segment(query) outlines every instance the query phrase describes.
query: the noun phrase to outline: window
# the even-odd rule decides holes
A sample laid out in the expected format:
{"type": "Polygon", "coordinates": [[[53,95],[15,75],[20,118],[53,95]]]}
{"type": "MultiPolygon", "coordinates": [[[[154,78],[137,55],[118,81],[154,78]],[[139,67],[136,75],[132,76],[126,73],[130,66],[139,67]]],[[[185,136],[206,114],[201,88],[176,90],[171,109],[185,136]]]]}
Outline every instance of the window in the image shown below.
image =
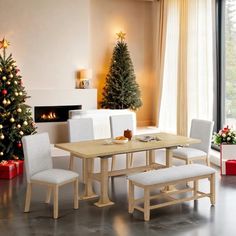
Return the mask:
{"type": "Polygon", "coordinates": [[[217,120],[218,118],[217,127],[217,131],[225,125],[228,125],[236,129],[236,42],[236,0],[224,0],[222,1],[218,0],[218,39],[219,45],[218,52],[220,59],[218,71],[218,85],[217,83],[218,90],[218,94],[220,98],[217,103],[217,120]]]}
{"type": "Polygon", "coordinates": [[[224,45],[222,45],[224,48],[224,71],[225,89],[224,102],[224,118],[223,116],[224,123],[236,128],[236,0],[226,0],[224,10],[224,32],[223,30],[224,36],[224,45]]]}

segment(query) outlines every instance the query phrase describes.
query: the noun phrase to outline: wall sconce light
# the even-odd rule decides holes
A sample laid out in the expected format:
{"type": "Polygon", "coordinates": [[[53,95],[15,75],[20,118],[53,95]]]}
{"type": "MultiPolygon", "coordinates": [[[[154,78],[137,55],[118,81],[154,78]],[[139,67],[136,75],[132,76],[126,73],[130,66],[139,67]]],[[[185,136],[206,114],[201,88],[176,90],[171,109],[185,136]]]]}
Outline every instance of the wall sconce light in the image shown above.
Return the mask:
{"type": "Polygon", "coordinates": [[[90,69],[82,69],[80,70],[79,71],[79,81],[76,81],[80,84],[77,84],[77,88],[86,89],[90,88],[90,80],[92,77],[92,70],[90,69]]]}

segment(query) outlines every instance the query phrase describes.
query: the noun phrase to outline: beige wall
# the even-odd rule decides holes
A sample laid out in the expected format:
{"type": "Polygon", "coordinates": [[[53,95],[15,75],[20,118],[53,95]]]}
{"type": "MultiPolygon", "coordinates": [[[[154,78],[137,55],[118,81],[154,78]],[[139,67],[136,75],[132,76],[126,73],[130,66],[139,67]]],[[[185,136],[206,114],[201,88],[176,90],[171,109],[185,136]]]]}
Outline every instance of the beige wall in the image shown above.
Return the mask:
{"type": "Polygon", "coordinates": [[[91,51],[92,67],[94,72],[93,77],[93,85],[98,88],[98,100],[101,101],[101,93],[105,82],[105,78],[110,66],[110,62],[114,46],[116,42],[116,33],[121,30],[127,33],[127,39],[126,39],[134,66],[137,81],[141,89],[143,105],[137,113],[138,123],[139,126],[148,125],[152,124],[152,102],[153,96],[152,83],[153,79],[152,75],[153,71],[153,29],[152,10],[153,4],[152,2],[132,0],[91,0],[91,51]]]}
{"type": "Polygon", "coordinates": [[[94,88],[98,88],[98,98],[101,99],[101,94],[107,72],[108,72],[112,53],[116,40],[116,32],[122,30],[127,33],[127,41],[138,82],[140,86],[142,94],[143,105],[137,113],[138,123],[140,126],[152,124],[152,106],[153,92],[152,85],[153,81],[152,74],[153,42],[152,21],[152,2],[137,0],[0,0],[0,39],[4,36],[12,43],[7,52],[12,52],[20,69],[26,89],[71,89],[75,88],[75,84],[76,72],[81,68],[91,67],[94,71],[92,83],[94,88]]]}
{"type": "Polygon", "coordinates": [[[20,68],[24,83],[27,89],[54,88],[66,88],[70,89],[75,88],[75,82],[76,72],[79,68],[88,67],[90,58],[90,22],[90,0],[0,0],[0,38],[4,36],[12,43],[8,51],[12,53],[20,68]]]}

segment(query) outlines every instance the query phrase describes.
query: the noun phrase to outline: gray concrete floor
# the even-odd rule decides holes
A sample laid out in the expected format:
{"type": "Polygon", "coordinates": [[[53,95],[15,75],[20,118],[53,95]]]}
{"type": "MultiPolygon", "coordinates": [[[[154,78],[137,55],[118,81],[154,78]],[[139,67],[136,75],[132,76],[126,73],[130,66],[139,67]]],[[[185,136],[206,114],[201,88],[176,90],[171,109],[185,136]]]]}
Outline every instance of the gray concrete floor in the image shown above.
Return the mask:
{"type": "MultiPolygon", "coordinates": [[[[59,214],[60,218],[56,220],[52,219],[52,204],[48,205],[42,202],[45,198],[45,189],[38,187],[33,188],[33,193],[30,213],[23,213],[26,185],[25,176],[19,176],[11,180],[0,180],[0,235],[14,236],[41,235],[100,235],[108,236],[112,235],[123,236],[156,235],[174,236],[203,236],[207,235],[218,236],[236,236],[236,176],[221,177],[218,172],[216,186],[216,206],[212,208],[208,198],[168,207],[163,208],[152,211],[150,222],[143,222],[143,215],[139,212],[135,211],[133,215],[128,214],[127,209],[127,185],[125,177],[117,177],[112,180],[110,184],[111,190],[110,194],[111,198],[117,204],[103,208],[98,208],[92,204],[97,200],[80,201],[80,208],[77,210],[73,210],[72,192],[72,186],[63,187],[60,189],[59,206],[59,214]]],[[[206,190],[208,186],[208,181],[203,181],[199,184],[206,190]]]]}

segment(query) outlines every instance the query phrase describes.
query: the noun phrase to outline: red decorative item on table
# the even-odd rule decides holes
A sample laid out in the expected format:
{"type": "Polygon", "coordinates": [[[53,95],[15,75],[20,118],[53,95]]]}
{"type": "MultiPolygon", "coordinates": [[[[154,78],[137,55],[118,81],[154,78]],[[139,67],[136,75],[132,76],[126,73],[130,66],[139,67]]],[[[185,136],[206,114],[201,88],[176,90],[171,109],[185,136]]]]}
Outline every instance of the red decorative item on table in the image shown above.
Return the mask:
{"type": "Polygon", "coordinates": [[[10,163],[7,161],[1,161],[0,164],[0,179],[10,179],[14,178],[17,174],[17,170],[16,165],[15,163],[10,163]]]}

